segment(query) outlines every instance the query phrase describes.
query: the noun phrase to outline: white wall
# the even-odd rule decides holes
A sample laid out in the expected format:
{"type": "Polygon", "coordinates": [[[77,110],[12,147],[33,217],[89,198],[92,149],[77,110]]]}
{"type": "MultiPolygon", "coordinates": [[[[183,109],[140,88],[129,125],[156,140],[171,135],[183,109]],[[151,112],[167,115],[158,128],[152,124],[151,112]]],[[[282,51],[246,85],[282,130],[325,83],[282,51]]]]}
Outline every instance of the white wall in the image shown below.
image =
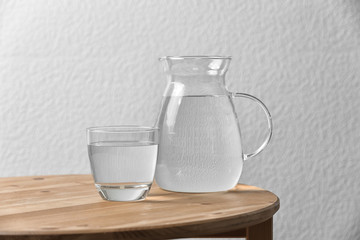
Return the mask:
{"type": "MultiPolygon", "coordinates": [[[[202,55],[206,54],[233,55],[233,61],[227,78],[229,89],[255,94],[267,104],[274,118],[274,138],[270,145],[262,154],[246,163],[241,182],[255,185],[271,190],[281,198],[281,208],[274,218],[274,239],[360,239],[360,145],[360,66],[360,1],[317,0],[311,1],[276,1],[184,0],[180,1],[152,0],[75,1],[71,0],[43,1],[2,0],[0,6],[0,177],[27,175],[78,173],[90,173],[84,131],[87,126],[122,124],[154,124],[162,94],[166,84],[157,61],[159,55],[202,55]]],[[[264,126],[260,112],[252,105],[248,105],[248,110],[241,115],[245,149],[254,149],[261,139],[264,126]]]]}

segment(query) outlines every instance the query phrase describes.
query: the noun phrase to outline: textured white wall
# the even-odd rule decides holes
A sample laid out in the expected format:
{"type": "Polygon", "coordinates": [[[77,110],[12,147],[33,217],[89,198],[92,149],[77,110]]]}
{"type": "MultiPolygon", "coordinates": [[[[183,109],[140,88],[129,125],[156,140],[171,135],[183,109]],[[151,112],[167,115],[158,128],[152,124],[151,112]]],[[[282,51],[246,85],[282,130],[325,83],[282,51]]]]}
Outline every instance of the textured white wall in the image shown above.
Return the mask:
{"type": "MultiPolygon", "coordinates": [[[[274,219],[274,239],[360,239],[360,109],[360,16],[360,1],[276,1],[184,0],[180,1],[152,0],[81,1],[67,0],[48,1],[42,0],[10,1],[2,0],[0,7],[0,176],[78,173],[89,173],[84,129],[88,126],[122,124],[154,124],[162,94],[166,84],[157,61],[159,55],[201,55],[206,54],[233,55],[233,61],[227,78],[229,89],[255,94],[267,104],[274,118],[274,138],[270,145],[262,154],[246,163],[241,182],[255,185],[272,190],[281,198],[281,208],[274,219]]],[[[249,109],[241,115],[245,149],[254,149],[263,136],[264,122],[261,113],[252,105],[246,105],[249,109]]]]}

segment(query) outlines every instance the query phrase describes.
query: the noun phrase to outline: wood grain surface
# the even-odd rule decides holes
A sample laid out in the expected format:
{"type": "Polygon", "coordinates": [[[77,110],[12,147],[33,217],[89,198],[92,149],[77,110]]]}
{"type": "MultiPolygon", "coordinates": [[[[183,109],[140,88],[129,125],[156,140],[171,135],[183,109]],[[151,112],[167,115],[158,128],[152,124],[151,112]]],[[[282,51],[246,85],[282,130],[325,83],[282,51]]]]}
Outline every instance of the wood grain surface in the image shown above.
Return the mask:
{"type": "Polygon", "coordinates": [[[279,199],[273,193],[256,187],[240,184],[230,191],[214,193],[188,194],[164,191],[154,184],[146,200],[138,202],[110,202],[102,200],[95,188],[91,175],[61,175],[57,176],[47,176],[0,178],[0,239],[93,239],[163,239],[200,236],[233,231],[260,223],[272,218],[279,208],[279,199]]]}

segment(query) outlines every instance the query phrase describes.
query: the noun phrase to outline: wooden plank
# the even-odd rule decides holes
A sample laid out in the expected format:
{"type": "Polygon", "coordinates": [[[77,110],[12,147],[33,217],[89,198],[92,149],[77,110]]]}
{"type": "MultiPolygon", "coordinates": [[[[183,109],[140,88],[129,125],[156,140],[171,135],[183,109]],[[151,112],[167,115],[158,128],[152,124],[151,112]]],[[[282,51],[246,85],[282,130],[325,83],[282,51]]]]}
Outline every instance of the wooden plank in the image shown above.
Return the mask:
{"type": "Polygon", "coordinates": [[[66,176],[49,176],[4,178],[0,179],[0,239],[49,239],[82,239],[86,236],[90,239],[113,239],[121,237],[123,239],[160,239],[184,237],[194,237],[206,234],[210,235],[225,232],[229,234],[233,231],[252,225],[257,224],[272,217],[279,208],[279,200],[273,193],[259,188],[240,184],[230,191],[218,193],[190,194],[178,193],[165,191],[154,185],[147,199],[141,202],[110,202],[102,200],[96,191],[90,175],[70,175],[66,176]]]}

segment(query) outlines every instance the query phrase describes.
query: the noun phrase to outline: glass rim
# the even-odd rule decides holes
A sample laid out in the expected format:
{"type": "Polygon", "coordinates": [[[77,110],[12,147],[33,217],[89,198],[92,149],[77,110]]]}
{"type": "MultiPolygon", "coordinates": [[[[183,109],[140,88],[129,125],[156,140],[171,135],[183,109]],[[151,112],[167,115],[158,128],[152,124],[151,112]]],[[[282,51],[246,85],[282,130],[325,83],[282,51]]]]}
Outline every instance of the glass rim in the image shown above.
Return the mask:
{"type": "Polygon", "coordinates": [[[113,126],[97,126],[86,128],[86,131],[90,133],[92,132],[103,133],[136,133],[149,132],[153,132],[159,130],[159,128],[155,127],[148,126],[134,125],[115,125],[113,126]]]}
{"type": "Polygon", "coordinates": [[[194,59],[216,59],[231,60],[232,58],[231,56],[227,56],[211,55],[196,55],[192,56],[191,55],[187,56],[164,56],[159,58],[159,61],[170,59],[171,60],[177,60],[194,59]]]}

